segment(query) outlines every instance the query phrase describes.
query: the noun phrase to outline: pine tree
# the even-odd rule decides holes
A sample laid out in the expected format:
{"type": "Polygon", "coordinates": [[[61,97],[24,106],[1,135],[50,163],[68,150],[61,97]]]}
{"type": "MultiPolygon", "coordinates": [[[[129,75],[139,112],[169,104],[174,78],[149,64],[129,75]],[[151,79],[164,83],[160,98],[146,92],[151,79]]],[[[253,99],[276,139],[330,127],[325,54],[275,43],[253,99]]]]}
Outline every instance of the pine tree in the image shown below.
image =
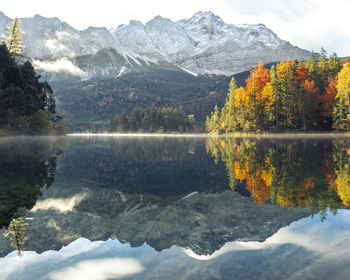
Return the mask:
{"type": "Polygon", "coordinates": [[[23,51],[24,47],[23,43],[23,39],[22,37],[24,33],[20,28],[21,22],[21,20],[16,17],[13,21],[12,24],[7,27],[7,32],[8,36],[7,37],[3,36],[3,40],[7,46],[9,50],[10,53],[15,56],[23,56],[23,51]]]}
{"type": "Polygon", "coordinates": [[[280,94],[279,93],[279,85],[276,70],[275,66],[272,66],[270,71],[271,81],[271,85],[273,90],[274,98],[274,102],[271,108],[271,118],[270,116],[274,128],[280,127],[279,117],[280,107],[282,107],[280,94]]]}
{"type": "Polygon", "coordinates": [[[24,221],[24,217],[17,217],[19,218],[14,218],[9,226],[5,231],[4,234],[5,237],[9,237],[11,244],[17,251],[17,255],[20,257],[22,256],[22,252],[24,249],[24,243],[27,238],[25,235],[25,231],[26,227],[28,224],[24,221]]]}
{"type": "Polygon", "coordinates": [[[235,129],[236,118],[235,117],[235,108],[234,103],[235,97],[234,97],[236,89],[237,89],[236,81],[235,80],[233,76],[229,85],[228,100],[227,100],[225,105],[227,108],[227,117],[226,122],[227,132],[233,132],[235,129]]]}
{"type": "Polygon", "coordinates": [[[212,112],[210,119],[210,129],[211,133],[215,134],[217,131],[218,124],[219,120],[219,110],[217,104],[216,104],[214,108],[214,112],[212,112]]]}
{"type": "Polygon", "coordinates": [[[311,56],[309,58],[308,62],[309,70],[308,75],[308,79],[310,82],[312,81],[316,82],[317,80],[318,69],[317,64],[316,58],[314,53],[312,52],[311,56]]]}
{"type": "Polygon", "coordinates": [[[333,77],[335,77],[340,71],[342,67],[342,64],[340,58],[339,59],[336,53],[333,53],[330,57],[328,61],[329,74],[333,77]]]}

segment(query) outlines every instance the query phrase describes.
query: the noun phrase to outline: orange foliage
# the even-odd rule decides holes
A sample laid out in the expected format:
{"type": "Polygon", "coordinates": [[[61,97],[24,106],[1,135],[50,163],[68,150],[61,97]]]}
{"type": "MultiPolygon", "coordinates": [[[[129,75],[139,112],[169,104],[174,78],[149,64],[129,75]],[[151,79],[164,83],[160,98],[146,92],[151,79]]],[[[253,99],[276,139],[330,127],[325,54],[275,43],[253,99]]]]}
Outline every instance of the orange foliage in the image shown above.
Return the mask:
{"type": "Polygon", "coordinates": [[[337,82],[337,77],[333,78],[330,78],[328,86],[324,95],[321,95],[319,98],[321,108],[320,109],[322,112],[323,116],[330,118],[332,117],[332,110],[337,92],[336,85],[337,87],[338,80],[337,82]]]}
{"type": "Polygon", "coordinates": [[[246,188],[251,194],[251,198],[261,204],[265,203],[270,197],[271,184],[272,184],[275,169],[272,165],[269,158],[267,158],[264,165],[260,166],[255,172],[249,172],[252,167],[250,165],[251,161],[245,161],[242,167],[238,160],[234,162],[235,178],[241,181],[246,180],[246,188]]]}
{"type": "Polygon", "coordinates": [[[311,181],[311,178],[306,178],[304,181],[304,186],[306,189],[311,188],[315,187],[314,186],[314,183],[312,179],[311,181]]]}
{"type": "Polygon", "coordinates": [[[255,90],[257,93],[261,92],[267,83],[271,81],[269,70],[261,63],[259,63],[251,72],[250,76],[249,77],[246,81],[246,88],[248,92],[251,92],[255,85],[255,90]]]}
{"type": "Polygon", "coordinates": [[[313,95],[317,93],[318,89],[319,88],[315,87],[314,81],[311,81],[311,82],[307,80],[306,79],[304,83],[305,85],[305,90],[306,90],[308,94],[313,95]]]}
{"type": "Polygon", "coordinates": [[[308,65],[300,65],[296,70],[296,78],[299,86],[305,83],[306,80],[308,79],[309,67],[308,65]]]}

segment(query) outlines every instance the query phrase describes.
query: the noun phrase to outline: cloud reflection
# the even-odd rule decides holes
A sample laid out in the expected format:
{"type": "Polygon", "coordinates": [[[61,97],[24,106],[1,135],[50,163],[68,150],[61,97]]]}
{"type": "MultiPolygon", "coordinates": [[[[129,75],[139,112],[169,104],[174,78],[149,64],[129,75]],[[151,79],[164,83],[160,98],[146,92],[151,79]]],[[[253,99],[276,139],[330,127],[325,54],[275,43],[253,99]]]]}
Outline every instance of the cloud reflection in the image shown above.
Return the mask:
{"type": "Polygon", "coordinates": [[[74,279],[95,280],[116,279],[134,274],[139,273],[144,269],[142,265],[136,260],[131,258],[117,258],[112,258],[96,259],[86,260],[78,263],[73,266],[56,271],[53,272],[48,275],[48,279],[57,280],[65,279],[76,280],[74,279]]]}
{"type": "Polygon", "coordinates": [[[346,257],[350,249],[350,230],[348,226],[350,219],[350,211],[346,210],[343,210],[335,216],[330,217],[324,222],[320,223],[318,217],[314,218],[310,217],[301,220],[281,229],[271,237],[262,242],[250,241],[246,242],[238,241],[225,243],[225,245],[211,255],[198,255],[189,249],[184,249],[185,254],[195,259],[202,260],[211,260],[231,252],[255,250],[271,249],[284,244],[292,244],[306,249],[327,258],[342,257],[346,257]],[[339,225],[344,228],[340,230],[339,225]]]}
{"type": "Polygon", "coordinates": [[[87,196],[84,194],[77,194],[73,196],[68,198],[51,198],[42,200],[38,200],[34,207],[30,210],[33,212],[36,212],[40,210],[54,210],[63,213],[71,211],[87,196]]]}

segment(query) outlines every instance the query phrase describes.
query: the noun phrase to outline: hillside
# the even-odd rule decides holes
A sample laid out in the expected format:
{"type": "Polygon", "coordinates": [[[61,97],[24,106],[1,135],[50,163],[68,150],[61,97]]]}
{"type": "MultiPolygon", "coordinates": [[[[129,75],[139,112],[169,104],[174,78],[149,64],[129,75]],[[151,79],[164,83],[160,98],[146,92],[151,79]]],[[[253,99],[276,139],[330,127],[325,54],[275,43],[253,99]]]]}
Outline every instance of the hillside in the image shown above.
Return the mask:
{"type": "MultiPolygon", "coordinates": [[[[187,114],[194,114],[196,121],[204,123],[204,119],[212,110],[216,104],[220,105],[224,104],[227,93],[228,87],[231,77],[221,76],[211,76],[207,75],[195,76],[183,71],[179,71],[162,68],[151,67],[149,71],[141,71],[126,74],[114,79],[95,79],[86,81],[72,82],[52,82],[56,97],[58,110],[64,114],[65,120],[70,127],[74,130],[80,130],[91,129],[92,124],[97,128],[107,123],[117,113],[126,112],[130,112],[136,107],[146,108],[153,104],[159,107],[170,106],[180,108],[187,114]]],[[[234,76],[239,86],[243,86],[251,71],[245,71],[234,76]]]]}

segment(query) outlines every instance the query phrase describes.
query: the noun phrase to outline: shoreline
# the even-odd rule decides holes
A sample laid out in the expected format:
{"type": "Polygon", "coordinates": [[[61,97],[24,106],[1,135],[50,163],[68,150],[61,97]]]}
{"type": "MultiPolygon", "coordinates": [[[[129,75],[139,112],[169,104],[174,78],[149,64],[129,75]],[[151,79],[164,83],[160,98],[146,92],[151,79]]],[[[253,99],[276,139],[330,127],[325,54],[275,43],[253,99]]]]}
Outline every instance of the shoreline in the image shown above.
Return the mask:
{"type": "Polygon", "coordinates": [[[223,134],[215,135],[217,134],[201,133],[161,133],[71,133],[63,135],[0,135],[0,139],[11,138],[25,138],[48,137],[52,138],[71,137],[129,137],[133,138],[140,137],[148,137],[146,138],[154,137],[177,138],[233,138],[287,138],[285,139],[297,138],[350,138],[350,132],[301,132],[283,132],[281,133],[243,133],[223,134]]]}
{"type": "Polygon", "coordinates": [[[293,133],[287,132],[289,133],[243,133],[229,134],[215,135],[206,133],[194,134],[196,133],[190,134],[187,133],[185,134],[147,133],[74,133],[68,134],[65,136],[74,137],[190,137],[197,138],[195,137],[206,138],[267,138],[306,138],[310,137],[315,138],[336,138],[343,137],[347,138],[350,137],[350,133],[322,133],[316,132],[304,133],[293,133]]]}

